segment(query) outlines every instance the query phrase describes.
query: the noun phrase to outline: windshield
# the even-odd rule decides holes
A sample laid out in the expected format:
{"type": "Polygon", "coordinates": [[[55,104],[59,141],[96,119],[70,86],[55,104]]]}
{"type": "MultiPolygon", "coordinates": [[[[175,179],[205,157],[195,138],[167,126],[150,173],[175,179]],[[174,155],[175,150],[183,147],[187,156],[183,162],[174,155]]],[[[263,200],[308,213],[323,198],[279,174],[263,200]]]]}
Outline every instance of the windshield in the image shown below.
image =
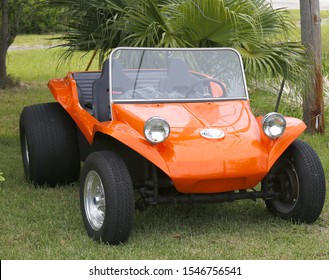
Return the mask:
{"type": "Polygon", "coordinates": [[[247,99],[247,94],[241,59],[238,53],[232,49],[187,49],[119,48],[112,52],[110,58],[111,67],[110,76],[110,84],[111,102],[117,103],[146,102],[187,102],[191,101],[198,102],[206,100],[209,101],[216,101],[226,99],[247,99]]]}

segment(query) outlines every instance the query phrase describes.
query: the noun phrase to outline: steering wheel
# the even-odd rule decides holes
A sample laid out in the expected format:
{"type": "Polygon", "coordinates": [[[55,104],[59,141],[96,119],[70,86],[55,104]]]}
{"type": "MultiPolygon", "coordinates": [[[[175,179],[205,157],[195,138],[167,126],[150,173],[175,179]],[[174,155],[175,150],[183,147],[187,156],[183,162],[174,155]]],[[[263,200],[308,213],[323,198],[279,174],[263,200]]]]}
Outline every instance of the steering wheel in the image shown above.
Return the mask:
{"type": "Polygon", "coordinates": [[[220,86],[221,89],[223,93],[224,98],[226,95],[227,97],[227,92],[224,83],[216,79],[212,78],[203,78],[194,83],[187,89],[185,93],[185,97],[187,97],[193,92],[195,87],[206,82],[213,82],[220,86]]]}

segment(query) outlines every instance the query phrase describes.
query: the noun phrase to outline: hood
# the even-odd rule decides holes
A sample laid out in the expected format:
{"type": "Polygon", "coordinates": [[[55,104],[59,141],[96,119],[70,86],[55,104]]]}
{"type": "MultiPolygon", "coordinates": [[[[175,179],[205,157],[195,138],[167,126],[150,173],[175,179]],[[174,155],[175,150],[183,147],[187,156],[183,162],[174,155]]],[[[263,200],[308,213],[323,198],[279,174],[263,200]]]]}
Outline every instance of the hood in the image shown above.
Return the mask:
{"type": "Polygon", "coordinates": [[[238,100],[240,101],[229,101],[201,103],[177,103],[155,104],[114,104],[113,109],[113,115],[115,120],[128,125],[144,138],[143,129],[145,121],[152,117],[157,116],[166,119],[171,128],[170,136],[162,143],[155,145],[145,142],[154,147],[166,164],[176,188],[183,193],[195,188],[195,192],[217,192],[220,183],[224,191],[231,188],[234,183],[236,187],[247,188],[251,187],[259,181],[267,172],[268,153],[261,143],[261,135],[258,124],[250,111],[248,101],[238,100]],[[220,139],[209,139],[201,136],[200,132],[206,128],[220,129],[224,133],[224,137],[220,139]]]}

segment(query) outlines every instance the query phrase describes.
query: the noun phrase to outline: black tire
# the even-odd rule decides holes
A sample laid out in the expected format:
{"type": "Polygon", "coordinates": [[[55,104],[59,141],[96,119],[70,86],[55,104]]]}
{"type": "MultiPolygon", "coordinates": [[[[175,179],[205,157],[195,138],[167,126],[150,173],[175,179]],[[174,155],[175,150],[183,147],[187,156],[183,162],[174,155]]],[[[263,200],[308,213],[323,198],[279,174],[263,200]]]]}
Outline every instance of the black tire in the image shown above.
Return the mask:
{"type": "Polygon", "coordinates": [[[133,187],[130,175],[126,166],[122,159],[115,153],[108,151],[95,152],[88,156],[82,168],[80,179],[80,204],[83,219],[88,235],[95,240],[115,245],[127,241],[131,232],[133,224],[135,207],[133,187]]]}
{"type": "Polygon", "coordinates": [[[325,177],[321,162],[318,156],[311,146],[300,140],[295,140],[276,162],[262,182],[262,189],[266,192],[273,192],[279,195],[277,198],[265,201],[267,208],[270,213],[283,219],[290,220],[297,223],[303,222],[308,223],[313,223],[319,216],[324,205],[326,188],[325,181],[325,177]]]}
{"type": "Polygon", "coordinates": [[[35,185],[48,185],[52,187],[56,185],[63,185],[71,183],[75,181],[79,178],[80,168],[80,163],[76,129],[73,121],[66,111],[61,107],[59,103],[44,103],[25,107],[22,112],[20,118],[20,143],[25,176],[27,181],[31,182],[35,185]]]}

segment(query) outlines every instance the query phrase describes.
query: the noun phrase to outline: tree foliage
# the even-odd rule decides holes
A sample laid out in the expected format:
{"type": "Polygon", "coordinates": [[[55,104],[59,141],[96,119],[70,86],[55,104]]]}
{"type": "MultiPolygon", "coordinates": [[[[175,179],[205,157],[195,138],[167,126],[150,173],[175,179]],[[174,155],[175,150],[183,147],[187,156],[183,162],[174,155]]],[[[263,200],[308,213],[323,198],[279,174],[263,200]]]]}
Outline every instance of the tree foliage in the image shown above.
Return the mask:
{"type": "Polygon", "coordinates": [[[169,47],[232,47],[240,51],[243,59],[247,76],[251,79],[255,77],[266,79],[270,78],[278,80],[284,78],[296,84],[301,84],[307,73],[305,50],[300,42],[292,42],[288,40],[295,27],[286,10],[282,9],[275,9],[264,0],[142,0],[138,1],[124,0],[52,0],[51,5],[63,8],[67,18],[70,18],[67,31],[64,38],[67,42],[61,46],[67,47],[64,58],[68,57],[76,51],[92,52],[100,52],[100,64],[112,48],[120,46],[169,47]]]}
{"type": "MultiPolygon", "coordinates": [[[[8,0],[9,31],[10,33],[15,35],[20,34],[39,34],[53,32],[61,30],[62,26],[61,22],[62,20],[59,16],[59,10],[55,8],[51,8],[46,4],[46,0],[8,0]]],[[[1,20],[1,13],[0,15],[0,22],[1,20]]],[[[1,8],[1,2],[0,5],[1,8]]]]}
{"type": "MultiPolygon", "coordinates": [[[[59,13],[56,9],[52,9],[45,5],[45,0],[25,0],[23,5],[21,7],[21,16],[19,24],[19,34],[40,34],[53,32],[57,32],[61,30],[62,24],[61,25],[62,18],[59,17],[59,13]]],[[[17,3],[17,0],[12,2],[17,3]]]]}
{"type": "Polygon", "coordinates": [[[3,88],[16,84],[16,82],[7,75],[6,66],[6,57],[9,46],[13,43],[15,38],[18,34],[35,33],[48,33],[54,31],[58,31],[60,28],[59,21],[57,17],[57,9],[45,6],[46,0],[1,0],[0,5],[1,10],[0,17],[1,26],[0,31],[0,87],[3,88]]]}

